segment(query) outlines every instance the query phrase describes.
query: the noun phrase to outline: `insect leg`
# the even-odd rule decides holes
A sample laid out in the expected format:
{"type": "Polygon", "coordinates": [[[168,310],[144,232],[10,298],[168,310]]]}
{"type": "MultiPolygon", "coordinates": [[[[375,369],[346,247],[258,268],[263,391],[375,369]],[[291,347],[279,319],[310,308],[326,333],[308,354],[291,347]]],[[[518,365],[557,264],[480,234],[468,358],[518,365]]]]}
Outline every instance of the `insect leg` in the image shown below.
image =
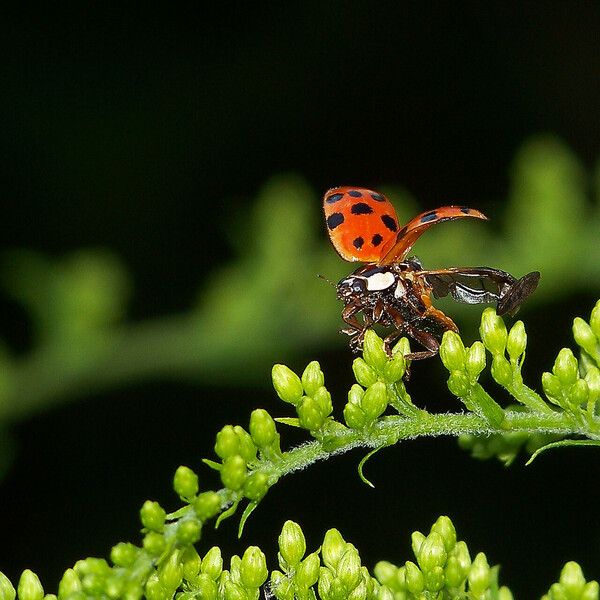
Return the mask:
{"type": "Polygon", "coordinates": [[[425,351],[413,352],[406,355],[406,358],[412,360],[420,360],[432,357],[438,354],[440,345],[438,340],[431,333],[421,330],[410,324],[406,324],[406,332],[426,349],[425,351]]]}
{"type": "Polygon", "coordinates": [[[342,310],[342,319],[351,327],[343,328],[340,332],[350,336],[350,347],[354,353],[358,353],[363,343],[365,331],[372,325],[373,321],[371,317],[367,313],[363,312],[364,322],[359,321],[357,315],[364,307],[360,304],[349,304],[342,310]]]}

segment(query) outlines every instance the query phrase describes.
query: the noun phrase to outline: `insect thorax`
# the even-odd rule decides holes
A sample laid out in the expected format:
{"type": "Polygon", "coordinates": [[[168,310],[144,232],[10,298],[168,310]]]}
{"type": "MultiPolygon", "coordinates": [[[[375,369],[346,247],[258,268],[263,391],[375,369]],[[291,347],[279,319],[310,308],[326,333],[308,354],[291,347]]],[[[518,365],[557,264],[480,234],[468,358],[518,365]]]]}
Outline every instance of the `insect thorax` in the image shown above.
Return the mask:
{"type": "Polygon", "coordinates": [[[347,304],[360,304],[364,306],[371,306],[380,301],[395,303],[401,301],[407,291],[407,276],[410,277],[410,272],[414,270],[414,266],[410,263],[398,263],[388,266],[367,265],[359,268],[353,273],[340,281],[337,286],[337,296],[347,304]]]}

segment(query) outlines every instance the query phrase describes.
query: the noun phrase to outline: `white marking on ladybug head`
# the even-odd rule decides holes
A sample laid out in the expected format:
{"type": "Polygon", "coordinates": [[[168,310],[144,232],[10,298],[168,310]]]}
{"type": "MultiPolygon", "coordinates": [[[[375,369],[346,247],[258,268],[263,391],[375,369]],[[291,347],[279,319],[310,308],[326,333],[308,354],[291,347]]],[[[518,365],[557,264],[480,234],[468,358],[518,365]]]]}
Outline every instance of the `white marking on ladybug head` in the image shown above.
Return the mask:
{"type": "Polygon", "coordinates": [[[379,291],[384,290],[390,287],[394,284],[396,279],[394,275],[391,271],[385,271],[374,273],[366,277],[367,283],[367,291],[379,291]]]}

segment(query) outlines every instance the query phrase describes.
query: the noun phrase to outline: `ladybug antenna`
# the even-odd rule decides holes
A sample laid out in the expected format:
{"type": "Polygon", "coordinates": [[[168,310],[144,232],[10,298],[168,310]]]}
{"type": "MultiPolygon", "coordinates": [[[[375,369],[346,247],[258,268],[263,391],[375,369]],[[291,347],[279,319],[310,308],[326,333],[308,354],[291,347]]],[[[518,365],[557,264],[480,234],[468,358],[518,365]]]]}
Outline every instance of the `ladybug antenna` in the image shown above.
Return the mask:
{"type": "Polygon", "coordinates": [[[329,283],[331,286],[336,287],[337,287],[336,284],[324,276],[320,274],[317,274],[317,277],[322,279],[329,283]]]}

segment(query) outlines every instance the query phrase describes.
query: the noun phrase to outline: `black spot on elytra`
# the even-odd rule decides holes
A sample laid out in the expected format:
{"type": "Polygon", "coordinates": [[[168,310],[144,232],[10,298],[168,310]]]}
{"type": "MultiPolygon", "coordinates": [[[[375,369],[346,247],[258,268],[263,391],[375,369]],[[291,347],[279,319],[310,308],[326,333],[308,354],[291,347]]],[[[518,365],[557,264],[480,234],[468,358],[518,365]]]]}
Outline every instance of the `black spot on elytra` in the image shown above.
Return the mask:
{"type": "Polygon", "coordinates": [[[354,239],[353,242],[354,247],[358,249],[359,250],[361,249],[364,243],[364,239],[362,237],[358,237],[354,239]]]}
{"type": "Polygon", "coordinates": [[[333,230],[344,222],[344,217],[342,213],[337,212],[330,215],[327,219],[327,227],[331,230],[333,230]]]}
{"type": "Polygon", "coordinates": [[[352,205],[351,209],[351,213],[357,215],[365,214],[369,214],[373,212],[373,209],[367,204],[363,202],[361,202],[353,205],[352,205]]]}
{"type": "Polygon", "coordinates": [[[394,232],[398,231],[397,230],[397,225],[396,221],[392,216],[385,214],[381,216],[381,219],[384,225],[390,230],[394,232]]]}
{"type": "Polygon", "coordinates": [[[383,237],[379,234],[374,234],[372,238],[372,245],[376,247],[380,245],[383,240],[383,237]]]}
{"type": "Polygon", "coordinates": [[[373,199],[379,202],[385,202],[386,200],[386,199],[382,194],[376,193],[372,193],[370,194],[373,199]]]}
{"type": "Polygon", "coordinates": [[[357,197],[355,198],[362,197],[362,193],[360,191],[356,190],[351,190],[347,193],[352,197],[357,197]]]}
{"type": "Polygon", "coordinates": [[[331,195],[326,198],[326,202],[329,204],[332,204],[337,202],[343,198],[344,194],[342,193],[336,193],[331,195]]]}
{"type": "Polygon", "coordinates": [[[437,219],[437,213],[436,211],[432,211],[423,215],[420,220],[421,223],[426,223],[434,220],[437,219]]]}
{"type": "Polygon", "coordinates": [[[460,207],[460,211],[465,214],[469,214],[471,211],[471,209],[467,207],[460,207]]]}

